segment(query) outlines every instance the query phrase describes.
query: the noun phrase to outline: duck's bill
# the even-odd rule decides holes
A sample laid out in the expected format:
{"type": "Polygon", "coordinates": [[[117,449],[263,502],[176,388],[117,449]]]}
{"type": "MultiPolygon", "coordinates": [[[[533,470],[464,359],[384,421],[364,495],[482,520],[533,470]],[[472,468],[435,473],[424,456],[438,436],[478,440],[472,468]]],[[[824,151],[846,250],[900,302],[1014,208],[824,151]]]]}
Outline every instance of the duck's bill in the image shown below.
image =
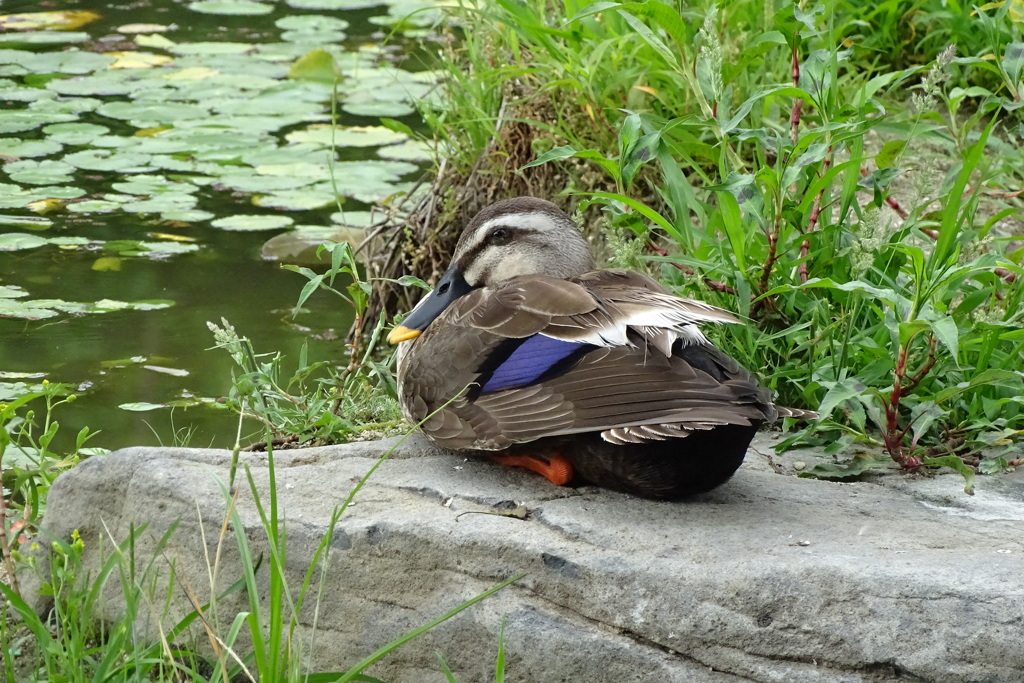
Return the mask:
{"type": "Polygon", "coordinates": [[[390,344],[394,344],[413,339],[419,336],[423,331],[412,329],[400,325],[393,328],[386,339],[390,344]]]}
{"type": "Polygon", "coordinates": [[[388,336],[388,342],[393,344],[412,339],[418,336],[457,299],[468,293],[473,289],[466,281],[456,265],[452,265],[440,278],[435,289],[422,300],[398,326],[394,328],[388,336]]]}

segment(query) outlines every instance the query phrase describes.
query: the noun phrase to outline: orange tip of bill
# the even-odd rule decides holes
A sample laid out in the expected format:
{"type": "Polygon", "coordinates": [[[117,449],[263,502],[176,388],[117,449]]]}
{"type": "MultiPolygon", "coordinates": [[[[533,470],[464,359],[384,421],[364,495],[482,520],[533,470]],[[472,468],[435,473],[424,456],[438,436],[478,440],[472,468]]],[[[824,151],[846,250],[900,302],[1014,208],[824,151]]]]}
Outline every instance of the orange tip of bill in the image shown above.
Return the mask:
{"type": "Polygon", "coordinates": [[[411,329],[403,326],[397,326],[392,329],[387,338],[387,340],[390,344],[394,344],[416,338],[421,334],[420,330],[411,329]]]}

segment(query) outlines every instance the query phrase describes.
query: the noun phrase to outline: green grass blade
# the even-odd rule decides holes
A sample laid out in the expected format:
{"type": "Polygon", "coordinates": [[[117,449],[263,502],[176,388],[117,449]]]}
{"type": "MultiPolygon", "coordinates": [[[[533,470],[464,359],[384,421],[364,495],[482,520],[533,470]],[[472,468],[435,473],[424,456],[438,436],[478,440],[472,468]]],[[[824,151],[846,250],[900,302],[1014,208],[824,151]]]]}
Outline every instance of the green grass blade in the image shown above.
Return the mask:
{"type": "Polygon", "coordinates": [[[962,167],[950,191],[943,209],[939,235],[929,261],[927,271],[933,272],[948,260],[963,220],[961,209],[964,192],[972,174],[982,159],[987,141],[997,121],[997,116],[993,115],[977,141],[970,149],[962,167]]]}

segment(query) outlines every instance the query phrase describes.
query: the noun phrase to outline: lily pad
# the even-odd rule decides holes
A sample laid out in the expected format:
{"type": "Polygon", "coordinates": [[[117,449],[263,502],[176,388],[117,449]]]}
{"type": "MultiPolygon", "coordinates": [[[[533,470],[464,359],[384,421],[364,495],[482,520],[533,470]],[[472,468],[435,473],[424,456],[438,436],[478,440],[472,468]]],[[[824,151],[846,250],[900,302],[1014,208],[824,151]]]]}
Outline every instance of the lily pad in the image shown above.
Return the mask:
{"type": "Polygon", "coordinates": [[[76,167],[82,169],[101,171],[115,171],[121,173],[134,173],[146,170],[146,164],[150,159],[150,155],[99,149],[97,150],[86,150],[63,156],[63,161],[76,167]]]}
{"type": "Polygon", "coordinates": [[[198,251],[201,247],[195,243],[172,241],[156,241],[118,240],[104,243],[104,251],[118,254],[122,256],[144,256],[150,258],[164,258],[174,255],[198,251]]]}
{"type": "Polygon", "coordinates": [[[416,110],[410,103],[401,101],[376,100],[373,96],[365,93],[361,93],[346,98],[341,107],[344,112],[354,116],[373,117],[399,117],[413,115],[416,110]]]}
{"type": "Polygon", "coordinates": [[[332,11],[343,10],[368,8],[378,6],[385,4],[386,0],[286,0],[286,4],[290,7],[297,9],[316,10],[328,10],[332,11]]]}
{"type": "Polygon", "coordinates": [[[182,193],[163,193],[148,199],[126,203],[123,208],[127,213],[161,213],[166,211],[187,210],[194,208],[198,201],[193,195],[182,193]]]}
{"type": "Polygon", "coordinates": [[[266,4],[249,0],[199,0],[188,5],[189,9],[200,13],[222,15],[233,15],[256,16],[268,14],[273,11],[273,5],[266,4]]]}
{"type": "Polygon", "coordinates": [[[293,162],[291,163],[267,164],[258,165],[255,169],[256,173],[263,175],[275,176],[298,177],[314,178],[319,179],[327,177],[327,163],[322,164],[307,162],[293,162]]]}
{"type": "MultiPolygon", "coordinates": [[[[318,247],[326,242],[348,242],[355,247],[362,243],[369,234],[367,228],[339,226],[313,226],[305,225],[296,227],[295,231],[289,231],[273,237],[264,244],[261,253],[262,259],[270,261],[277,261],[300,265],[313,265],[330,262],[330,254],[317,255],[318,247]]],[[[348,212],[369,214],[371,212],[348,212]]]]}
{"type": "Polygon", "coordinates": [[[105,71],[89,75],[72,77],[52,80],[46,83],[46,88],[62,95],[69,96],[87,96],[91,95],[104,96],[127,95],[131,93],[152,88],[153,84],[142,80],[129,78],[128,74],[135,73],[125,70],[105,71]]]}
{"type": "Polygon", "coordinates": [[[27,190],[3,183],[0,187],[0,208],[23,208],[33,203],[54,198],[74,198],[85,193],[75,188],[59,188],[43,187],[27,190]]]}
{"type": "Polygon", "coordinates": [[[205,119],[209,117],[209,111],[206,107],[192,104],[168,102],[158,103],[136,102],[112,102],[101,106],[97,113],[116,119],[128,120],[135,126],[141,128],[155,127],[161,124],[174,124],[185,119],[205,119]]]}
{"type": "Polygon", "coordinates": [[[255,97],[235,97],[216,100],[205,100],[204,104],[217,113],[229,115],[246,115],[252,112],[259,112],[261,116],[272,116],[289,114],[303,117],[309,113],[327,109],[325,104],[311,105],[310,102],[299,99],[286,92],[278,94],[266,94],[255,97]]]}
{"type": "Polygon", "coordinates": [[[105,299],[94,302],[77,302],[54,299],[20,300],[0,299],[0,316],[28,319],[37,319],[53,317],[60,313],[79,314],[102,313],[126,310],[155,310],[170,307],[174,303],[170,301],[156,300],[129,302],[105,299]]]}
{"type": "Polygon", "coordinates": [[[294,164],[302,164],[314,166],[321,170],[306,174],[302,174],[319,180],[325,177],[327,165],[335,156],[332,151],[319,145],[305,144],[294,144],[287,147],[266,147],[250,150],[245,153],[240,157],[243,162],[255,167],[294,164]],[[320,163],[311,164],[314,160],[320,163]]]}
{"type": "Polygon", "coordinates": [[[165,211],[161,213],[161,219],[168,221],[174,221],[188,223],[196,223],[213,219],[215,214],[207,211],[191,209],[187,210],[177,209],[173,210],[165,211]]]}
{"type": "Polygon", "coordinates": [[[124,34],[146,34],[161,33],[170,30],[170,27],[162,24],[148,23],[134,23],[132,24],[126,24],[118,27],[116,32],[124,34]]]}
{"type": "Polygon", "coordinates": [[[88,145],[96,138],[109,132],[109,128],[96,124],[76,122],[72,123],[60,123],[48,125],[42,131],[47,135],[48,139],[68,145],[88,145]]]}
{"type": "Polygon", "coordinates": [[[284,136],[289,142],[298,143],[312,143],[328,146],[351,147],[369,147],[396,144],[407,139],[405,134],[393,131],[381,126],[333,126],[329,124],[314,124],[303,130],[295,131],[284,136]]]}
{"type": "Polygon", "coordinates": [[[116,60],[112,57],[82,50],[76,48],[66,50],[47,52],[38,52],[14,50],[0,50],[0,64],[9,63],[16,64],[22,68],[24,73],[82,75],[92,73],[106,68],[116,60]]]}
{"type": "MultiPolygon", "coordinates": [[[[193,43],[179,43],[168,49],[175,54],[184,55],[220,55],[243,54],[248,53],[255,49],[256,45],[248,43],[226,42],[197,42],[193,43]]],[[[246,59],[247,64],[253,61],[250,59],[246,59]]]]}
{"type": "Polygon", "coordinates": [[[298,189],[322,179],[321,177],[314,178],[295,176],[280,176],[256,175],[251,172],[245,174],[241,173],[226,175],[218,180],[218,184],[226,188],[242,192],[255,193],[267,193],[298,189]]]}
{"type": "Polygon", "coordinates": [[[301,45],[308,49],[309,45],[319,45],[325,43],[340,43],[346,39],[347,34],[341,31],[325,31],[286,31],[281,34],[281,39],[286,42],[301,45]]]}
{"type": "Polygon", "coordinates": [[[73,203],[68,205],[67,210],[73,213],[111,213],[121,209],[124,202],[120,202],[108,200],[88,200],[86,201],[73,203]]]}
{"type": "MultiPolygon", "coordinates": [[[[37,216],[16,216],[0,214],[0,225],[15,225],[32,229],[45,229],[52,225],[52,221],[48,219],[37,216]]],[[[2,288],[0,288],[0,296],[2,296],[2,288]]]]}
{"type": "Polygon", "coordinates": [[[428,143],[418,140],[409,140],[401,144],[383,147],[377,150],[377,155],[384,159],[417,162],[430,162],[434,157],[434,152],[428,143]]]}
{"type": "Polygon", "coordinates": [[[47,114],[29,109],[30,110],[0,110],[0,135],[11,133],[16,133],[31,130],[46,124],[59,122],[74,121],[76,117],[68,114],[47,114]]]}
{"type": "Polygon", "coordinates": [[[69,164],[54,160],[45,160],[39,161],[25,160],[6,164],[3,169],[13,181],[24,184],[43,185],[58,184],[71,181],[75,168],[69,164]]]}
{"type": "MultiPolygon", "coordinates": [[[[93,112],[103,103],[99,99],[88,97],[74,97],[72,98],[62,98],[42,99],[29,104],[28,109],[34,112],[40,112],[35,116],[62,117],[68,115],[77,115],[83,112],[93,112]]],[[[74,120],[74,118],[55,118],[41,122],[50,123],[74,120]]]]}
{"type": "Polygon", "coordinates": [[[168,407],[167,404],[161,404],[146,402],[130,402],[128,403],[123,403],[118,406],[122,410],[134,412],[145,412],[164,408],[168,407]]]}
{"type": "Polygon", "coordinates": [[[222,230],[237,231],[251,231],[274,230],[289,227],[294,223],[292,218],[285,216],[265,215],[236,215],[219,219],[212,221],[211,225],[222,230]]]}
{"type": "Polygon", "coordinates": [[[17,138],[6,138],[0,148],[5,156],[6,155],[19,158],[48,156],[57,153],[62,149],[62,145],[55,141],[49,139],[37,140],[21,140],[17,138]]]}
{"type": "Polygon", "coordinates": [[[296,15],[282,18],[275,21],[275,26],[283,30],[316,32],[323,31],[344,31],[350,26],[349,22],[343,19],[324,15],[296,15]]]}
{"type": "Polygon", "coordinates": [[[337,202],[337,197],[329,185],[319,184],[311,188],[281,191],[258,197],[254,201],[255,205],[267,208],[276,208],[286,210],[312,210],[329,206],[337,202]]]}
{"type": "Polygon", "coordinates": [[[73,30],[99,19],[100,15],[87,10],[62,10],[58,11],[51,11],[29,12],[0,16],[0,30],[9,31],[28,31],[40,29],[53,29],[65,31],[73,30]]]}
{"type": "Polygon", "coordinates": [[[173,58],[166,55],[160,55],[148,52],[132,51],[117,51],[105,54],[115,59],[114,63],[107,68],[112,69],[145,69],[157,67],[173,62],[173,58]]]}
{"type": "Polygon", "coordinates": [[[34,249],[49,243],[47,239],[34,234],[14,232],[16,233],[10,233],[0,234],[0,251],[12,251],[34,249]]]}
{"type": "Polygon", "coordinates": [[[127,194],[146,195],[169,193],[190,193],[199,190],[195,186],[185,182],[169,180],[162,175],[137,175],[126,181],[114,183],[110,186],[116,191],[127,194]]]}
{"type": "Polygon", "coordinates": [[[25,87],[13,84],[5,80],[0,82],[0,100],[14,102],[30,102],[42,99],[51,99],[57,95],[50,91],[34,87],[25,87]]]}
{"type": "Polygon", "coordinates": [[[91,37],[88,33],[69,31],[34,31],[16,34],[8,33],[0,36],[0,46],[11,45],[41,45],[84,42],[88,41],[91,37]]]}

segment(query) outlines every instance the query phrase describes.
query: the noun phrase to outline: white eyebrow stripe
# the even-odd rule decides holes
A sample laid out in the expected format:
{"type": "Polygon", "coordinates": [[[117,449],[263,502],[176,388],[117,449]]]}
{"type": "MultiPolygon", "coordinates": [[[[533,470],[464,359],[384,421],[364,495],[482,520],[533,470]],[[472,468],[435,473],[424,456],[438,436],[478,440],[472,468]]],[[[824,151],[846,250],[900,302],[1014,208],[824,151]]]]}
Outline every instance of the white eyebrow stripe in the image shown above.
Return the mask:
{"type": "Polygon", "coordinates": [[[487,237],[494,228],[501,226],[524,229],[537,232],[548,232],[556,227],[553,217],[548,213],[536,211],[521,213],[510,213],[497,216],[485,222],[478,227],[474,236],[473,242],[478,243],[487,237]]]}

